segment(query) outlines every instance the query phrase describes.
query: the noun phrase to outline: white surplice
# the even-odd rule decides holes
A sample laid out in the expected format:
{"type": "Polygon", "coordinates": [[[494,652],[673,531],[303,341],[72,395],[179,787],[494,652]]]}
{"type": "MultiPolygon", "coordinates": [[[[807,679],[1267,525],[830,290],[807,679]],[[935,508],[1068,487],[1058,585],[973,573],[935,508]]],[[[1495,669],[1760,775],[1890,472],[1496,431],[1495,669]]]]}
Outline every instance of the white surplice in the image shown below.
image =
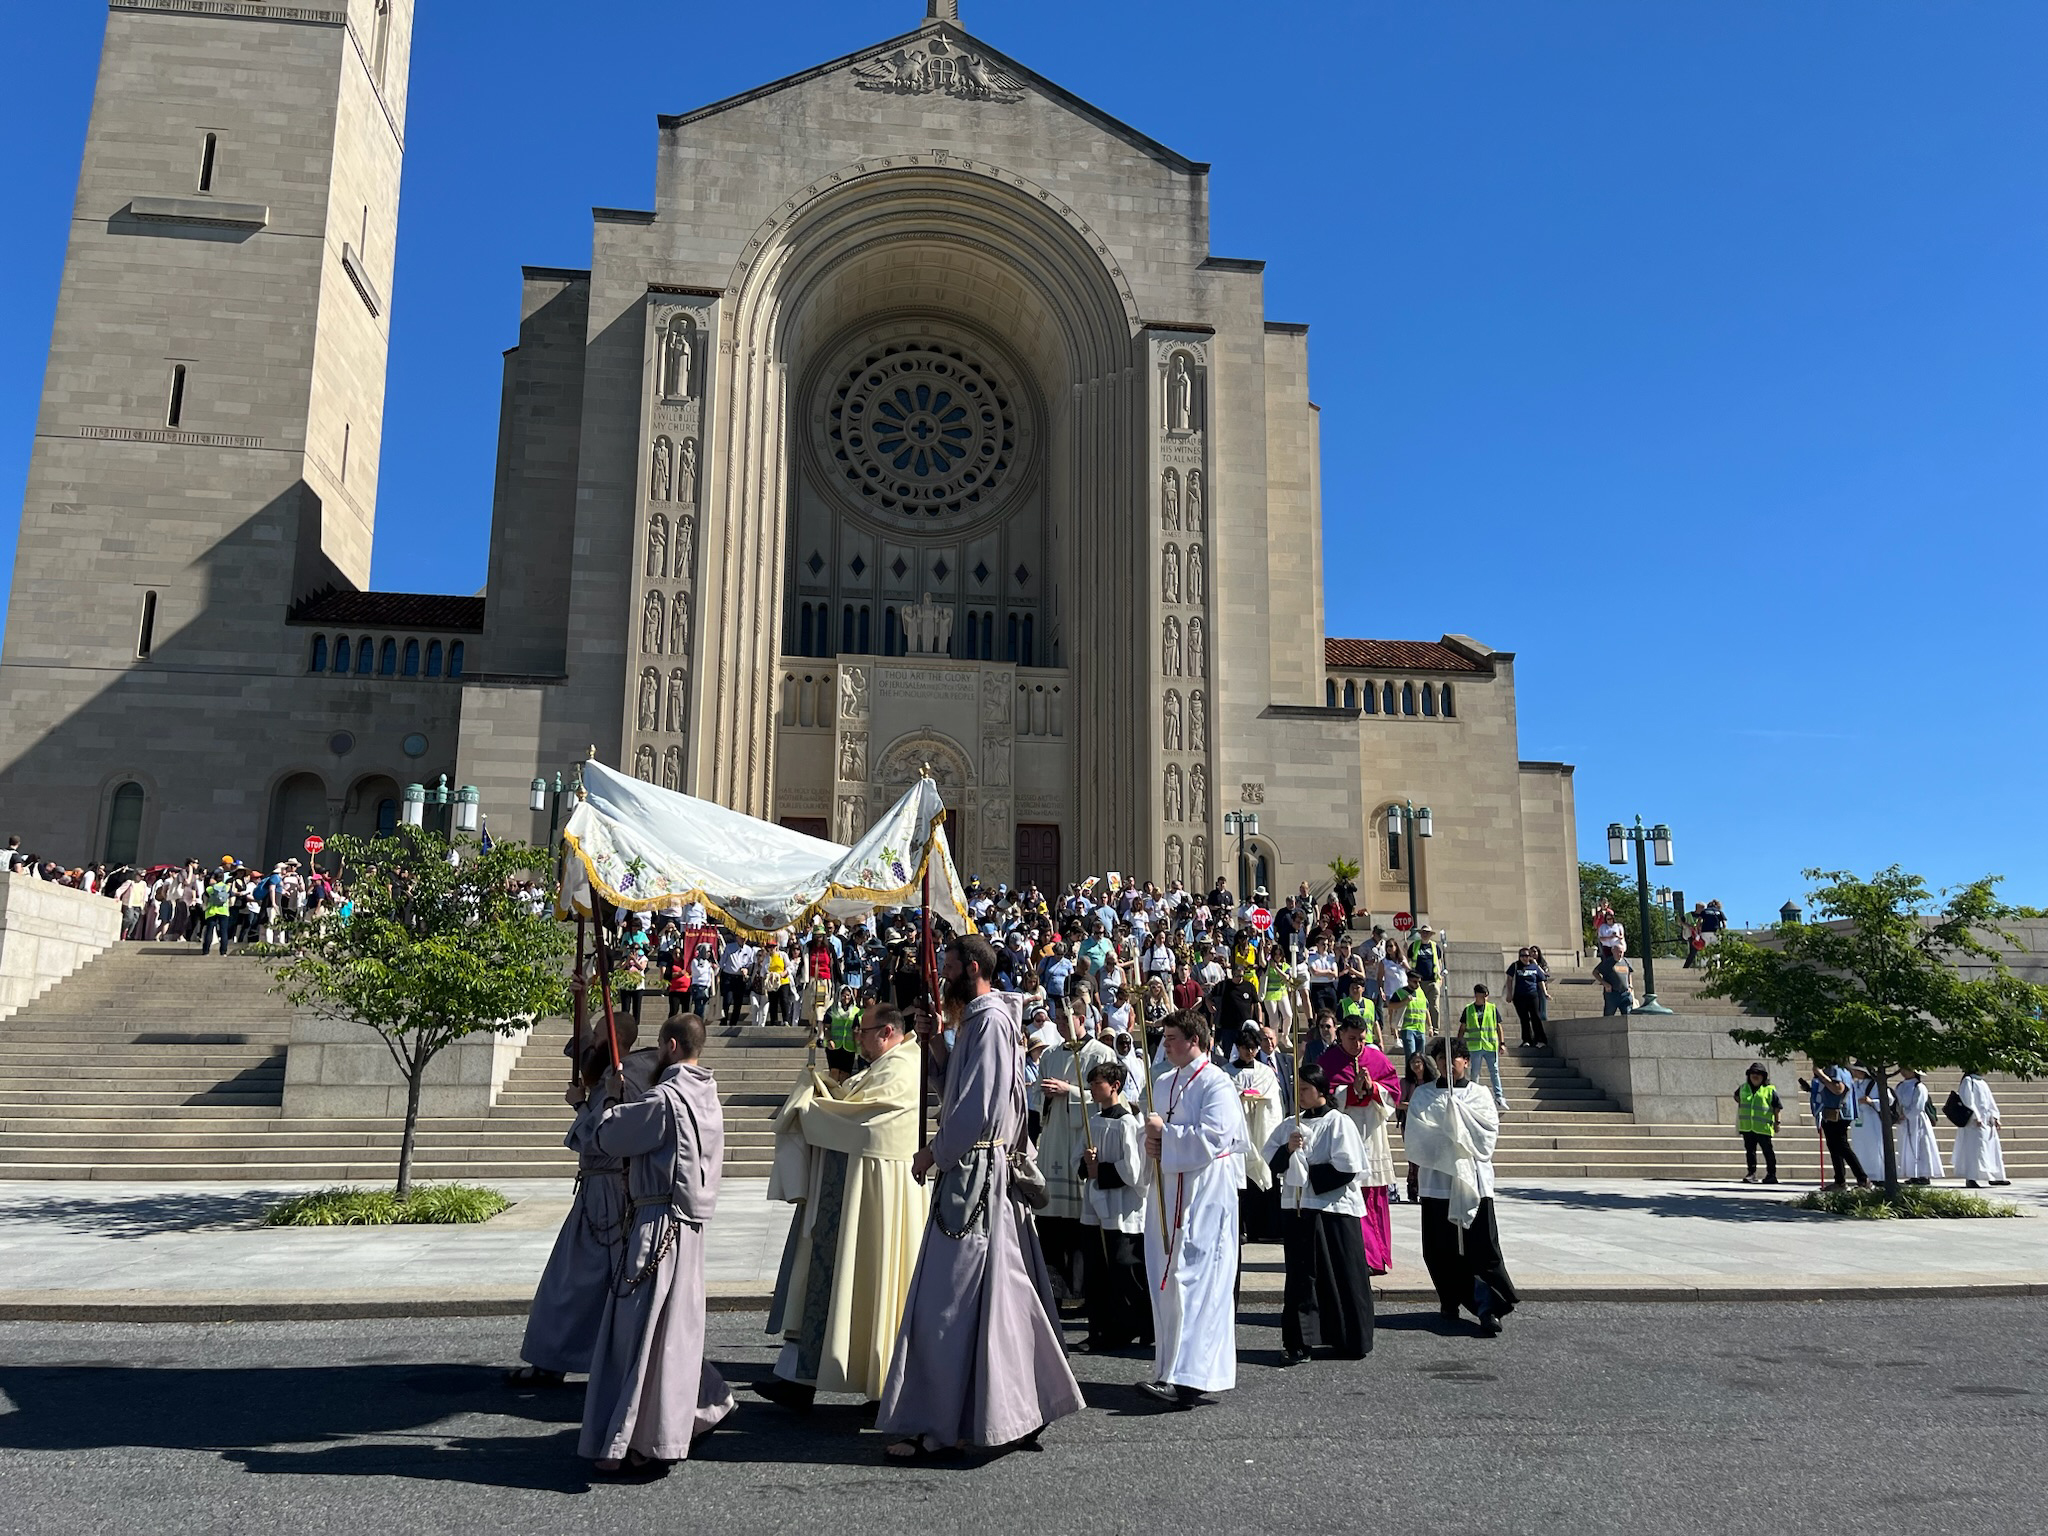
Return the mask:
{"type": "Polygon", "coordinates": [[[1933,1126],[1928,1117],[1929,1097],[1924,1080],[1907,1077],[1895,1086],[1893,1097],[1898,1113],[1895,1135],[1899,1177],[1903,1179],[1939,1179],[1943,1177],[1942,1161],[1933,1126]]]}
{"type": "Polygon", "coordinates": [[[1973,1115],[1971,1122],[1957,1131],[1951,1169],[1955,1177],[1982,1182],[2001,1182],[2007,1178],[1998,1126],[1999,1108],[1984,1078],[1971,1073],[1962,1079],[1956,1091],[1973,1115]]]}
{"type": "Polygon", "coordinates": [[[1235,1291],[1238,1267],[1239,1190],[1245,1183],[1245,1155],[1251,1150],[1236,1085],[1224,1071],[1204,1059],[1161,1075],[1153,1085],[1153,1111],[1166,1121],[1162,1146],[1163,1202],[1151,1168],[1144,1174],[1152,1190],[1146,1220],[1146,1264],[1155,1322],[1156,1379],[1206,1392],[1231,1390],[1236,1384],[1235,1291]]]}

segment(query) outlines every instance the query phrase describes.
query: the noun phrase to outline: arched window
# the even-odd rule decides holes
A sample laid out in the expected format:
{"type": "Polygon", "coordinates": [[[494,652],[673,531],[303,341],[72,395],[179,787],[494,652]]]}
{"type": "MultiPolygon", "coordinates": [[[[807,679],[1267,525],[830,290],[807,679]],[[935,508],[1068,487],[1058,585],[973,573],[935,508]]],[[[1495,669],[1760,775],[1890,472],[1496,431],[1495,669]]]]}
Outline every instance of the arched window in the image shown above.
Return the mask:
{"type": "Polygon", "coordinates": [[[1364,714],[1374,714],[1378,712],[1378,688],[1368,680],[1363,686],[1361,693],[1361,703],[1364,714]]]}
{"type": "Polygon", "coordinates": [[[1015,663],[1018,659],[1018,651],[1020,631],[1020,620],[1017,614],[1012,613],[1006,617],[1006,636],[1005,661],[1015,663]]]}
{"type": "MultiPolygon", "coordinates": [[[[1034,666],[1034,617],[1028,614],[1024,617],[1022,631],[1022,647],[1019,664],[1028,667],[1034,666]]],[[[1057,656],[1052,665],[1058,665],[1057,656]]]]}
{"type": "Polygon", "coordinates": [[[855,651],[855,638],[856,634],[854,605],[845,604],[842,611],[841,638],[841,651],[849,653],[855,651]]]}
{"type": "Polygon", "coordinates": [[[426,653],[425,675],[429,677],[438,677],[442,674],[443,658],[443,648],[441,640],[435,639],[429,642],[426,653]]]}
{"type": "Polygon", "coordinates": [[[1395,684],[1390,680],[1383,683],[1382,698],[1382,712],[1391,716],[1397,712],[1395,684]]]}
{"type": "Polygon", "coordinates": [[[1358,707],[1356,682],[1352,680],[1347,680],[1344,685],[1343,693],[1344,707],[1349,709],[1358,707]]]}
{"type": "Polygon", "coordinates": [[[415,638],[410,638],[405,642],[402,665],[402,675],[409,677],[419,676],[421,658],[419,641],[415,638]]]}
{"type": "Polygon", "coordinates": [[[1422,705],[1422,713],[1425,717],[1434,718],[1437,712],[1436,707],[1436,695],[1434,685],[1425,682],[1422,689],[1421,699],[1422,705]]]}
{"type": "Polygon", "coordinates": [[[448,657],[448,675],[451,679],[461,677],[463,673],[464,657],[464,642],[456,641],[450,645],[448,657]]]}
{"type": "Polygon", "coordinates": [[[1403,683],[1401,691],[1402,714],[1406,716],[1414,716],[1416,712],[1415,690],[1413,683],[1403,683]]]}
{"type": "Polygon", "coordinates": [[[1382,819],[1386,843],[1386,867],[1390,873],[1400,873],[1403,868],[1402,856],[1403,850],[1401,834],[1396,830],[1396,824],[1392,815],[1383,812],[1382,819]]]}
{"type": "Polygon", "coordinates": [[[376,836],[390,836],[395,830],[398,818],[398,803],[394,798],[387,797],[379,800],[376,808],[375,825],[376,836]]]}
{"type": "Polygon", "coordinates": [[[381,676],[391,676],[396,674],[397,664],[397,649],[395,641],[387,636],[383,641],[380,650],[378,671],[381,676]]]}
{"type": "Polygon", "coordinates": [[[812,654],[813,636],[813,605],[806,602],[801,604],[801,610],[798,654],[808,656],[812,654]]]}
{"type": "Polygon", "coordinates": [[[1338,708],[1338,686],[1335,679],[1326,679],[1326,706],[1330,708],[1338,708]]]}
{"type": "Polygon", "coordinates": [[[894,605],[885,607],[883,655],[898,655],[901,636],[897,611],[894,605]]]}
{"type": "Polygon", "coordinates": [[[131,781],[122,784],[115,790],[111,801],[105,850],[105,861],[111,865],[134,864],[138,859],[143,810],[146,798],[144,788],[138,783],[131,781]]]}
{"type": "Polygon", "coordinates": [[[374,641],[371,637],[365,636],[360,639],[357,647],[356,672],[361,675],[368,675],[374,671],[375,651],[374,641]]]}
{"type": "Polygon", "coordinates": [[[336,673],[345,673],[349,670],[352,654],[351,642],[348,636],[340,635],[333,639],[332,671],[336,673]]]}
{"type": "Polygon", "coordinates": [[[307,669],[312,673],[324,672],[327,668],[328,660],[328,642],[326,636],[317,634],[313,637],[310,661],[307,669]]]}
{"type": "Polygon", "coordinates": [[[1441,687],[1441,701],[1442,715],[1446,718],[1455,718],[1455,707],[1453,689],[1453,685],[1447,682],[1441,687]]]}
{"type": "Polygon", "coordinates": [[[871,606],[863,604],[859,610],[856,651],[860,654],[869,654],[871,649],[871,606]]]}

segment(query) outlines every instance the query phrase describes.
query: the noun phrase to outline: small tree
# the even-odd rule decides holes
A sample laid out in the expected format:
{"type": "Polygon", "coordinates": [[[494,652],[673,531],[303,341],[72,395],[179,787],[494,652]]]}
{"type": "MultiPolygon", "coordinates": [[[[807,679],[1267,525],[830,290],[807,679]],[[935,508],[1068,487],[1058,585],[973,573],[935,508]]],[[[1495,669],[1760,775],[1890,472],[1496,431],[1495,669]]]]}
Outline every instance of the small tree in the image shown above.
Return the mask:
{"type": "MultiPolygon", "coordinates": [[[[1618,870],[1603,864],[1583,861],[1579,862],[1583,940],[1587,952],[1597,948],[1593,913],[1603,904],[1613,907],[1625,930],[1633,934],[1639,923],[1640,901],[1634,873],[1618,870]]],[[[1655,955],[1678,954],[1683,947],[1680,926],[1668,908],[1653,898],[1649,909],[1650,933],[1635,935],[1630,944],[1634,952],[1655,955]]]]}
{"type": "Polygon", "coordinates": [[[1327,866],[1331,872],[1334,880],[1339,882],[1356,879],[1362,867],[1359,861],[1345,856],[1338,856],[1328,861],[1327,866]]]}
{"type": "Polygon", "coordinates": [[[1991,939],[2012,940],[1998,925],[2012,914],[1994,898],[1995,876],[1935,896],[1920,878],[1893,866],[1865,881],[1847,873],[1806,870],[1806,879],[1822,882],[1809,895],[1816,922],[1784,924],[1763,944],[1727,931],[1712,953],[1704,995],[1728,999],[1770,1019],[1771,1027],[1731,1029],[1731,1036],[1780,1063],[1802,1054],[1822,1066],[1852,1059],[1870,1069],[1877,1084],[1888,1200],[1900,1199],[1888,1074],[1900,1066],[1918,1071],[1945,1066],[1970,1071],[2001,1070],[2026,1079],[2048,1070],[2048,989],[2013,976],[1991,939]],[[1959,967],[1966,958],[1988,964],[1987,974],[1967,979],[1959,967]]]}
{"type": "Polygon", "coordinates": [[[422,1082],[429,1063],[450,1043],[474,1033],[510,1033],[569,1005],[564,961],[569,937],[548,906],[536,911],[521,886],[551,887],[550,857],[545,850],[501,842],[481,852],[472,841],[461,844],[458,865],[441,837],[416,827],[402,827],[373,841],[341,835],[326,846],[340,858],[341,887],[354,906],[346,923],[334,916],[292,928],[274,972],[288,1000],[327,1018],[356,1022],[378,1033],[407,1084],[407,1109],[397,1177],[398,1198],[409,1196],[422,1082]]]}

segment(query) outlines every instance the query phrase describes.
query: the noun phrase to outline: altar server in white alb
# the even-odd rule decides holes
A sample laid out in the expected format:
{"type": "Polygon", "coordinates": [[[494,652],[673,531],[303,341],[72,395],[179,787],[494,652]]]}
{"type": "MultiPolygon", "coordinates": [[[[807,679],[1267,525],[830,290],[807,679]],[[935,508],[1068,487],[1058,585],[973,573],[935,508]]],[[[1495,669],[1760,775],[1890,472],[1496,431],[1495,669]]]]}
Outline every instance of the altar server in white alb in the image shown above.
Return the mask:
{"type": "Polygon", "coordinates": [[[1999,1107],[1983,1075],[1973,1072],[1964,1076],[1954,1092],[1971,1117],[1958,1131],[1952,1160],[1954,1176],[1964,1179],[1970,1187],[1986,1184],[2001,1186],[2008,1184],[2002,1150],[1999,1107]]]}
{"type": "Polygon", "coordinates": [[[1235,1083],[1211,1061],[1212,1035],[1206,1015],[1184,1010],[1168,1017],[1163,1028],[1162,1053],[1166,1069],[1153,1085],[1145,1138],[1152,1192],[1146,1223],[1147,1272],[1154,1316],[1156,1379],[1139,1390],[1174,1407],[1196,1407],[1204,1394],[1230,1390],[1236,1385],[1235,1290],[1238,1266],[1238,1193],[1246,1182],[1246,1154],[1251,1150],[1235,1083]]]}
{"type": "Polygon", "coordinates": [[[1942,1161],[1931,1117],[1930,1099],[1923,1077],[1916,1071],[1902,1068],[1894,1092],[1897,1175],[1908,1182],[1923,1185],[1943,1177],[1942,1161]]]}

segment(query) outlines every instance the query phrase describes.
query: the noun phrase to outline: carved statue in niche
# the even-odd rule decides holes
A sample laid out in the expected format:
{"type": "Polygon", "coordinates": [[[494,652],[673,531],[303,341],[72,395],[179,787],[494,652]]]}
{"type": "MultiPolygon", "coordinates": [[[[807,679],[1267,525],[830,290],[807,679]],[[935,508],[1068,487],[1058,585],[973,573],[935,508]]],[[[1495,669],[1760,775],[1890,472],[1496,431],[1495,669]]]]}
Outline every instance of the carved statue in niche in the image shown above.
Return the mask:
{"type": "Polygon", "coordinates": [[[1206,823],[1209,814],[1208,797],[1208,785],[1205,766],[1199,763],[1191,767],[1188,777],[1189,820],[1199,823],[1206,823]]]}
{"type": "Polygon", "coordinates": [[[954,608],[949,604],[935,601],[927,590],[921,603],[904,605],[901,610],[901,620],[905,632],[907,653],[912,654],[946,654],[950,645],[955,619],[954,608]]]}
{"type": "Polygon", "coordinates": [[[1166,750],[1178,751],[1182,749],[1182,700],[1178,691],[1170,689],[1165,694],[1163,706],[1163,745],[1166,750]]]}
{"type": "Polygon", "coordinates": [[[1176,882],[1185,882],[1185,867],[1184,846],[1179,836],[1174,835],[1167,838],[1165,844],[1165,878],[1170,888],[1176,882]]]}
{"type": "Polygon", "coordinates": [[[1190,605],[1199,606],[1206,602],[1205,590],[1206,584],[1203,550],[1199,542],[1188,545],[1186,561],[1186,579],[1187,599],[1190,605]]]}
{"type": "Polygon", "coordinates": [[[1002,858],[1006,843],[1010,842],[1009,833],[1010,810],[1008,801],[1001,799],[984,801],[982,809],[982,852],[984,868],[992,865],[1002,858]]]}
{"type": "Polygon", "coordinates": [[[680,747],[670,746],[664,754],[661,783],[663,788],[679,792],[682,788],[683,770],[683,753],[680,747]]]}
{"type": "Polygon", "coordinates": [[[679,401],[689,398],[692,385],[694,356],[694,325],[687,316],[679,314],[671,318],[664,333],[662,359],[662,394],[665,399],[679,401]]]}
{"type": "Polygon", "coordinates": [[[667,732],[681,735],[687,728],[688,699],[687,676],[683,669],[673,669],[669,674],[666,725],[667,732]]]}
{"type": "Polygon", "coordinates": [[[1162,813],[1165,820],[1172,822],[1182,821],[1184,812],[1182,771],[1178,765],[1170,764],[1164,769],[1162,801],[1162,813]]]}
{"type": "Polygon", "coordinates": [[[839,841],[848,844],[856,842],[866,832],[866,797],[859,795],[839,796],[837,836],[839,841]]]}
{"type": "Polygon", "coordinates": [[[677,501],[687,505],[694,505],[697,500],[697,485],[698,451],[695,439],[685,438],[682,443],[679,454],[677,480],[677,501]]]}
{"type": "Polygon", "coordinates": [[[1199,678],[1206,676],[1206,640],[1204,620],[1199,616],[1190,617],[1187,628],[1187,676],[1199,678]]]}
{"type": "Polygon", "coordinates": [[[1005,724],[1009,720],[1010,690],[1004,677],[996,672],[983,675],[982,686],[982,716],[984,723],[995,725],[1005,724]]]}
{"type": "Polygon", "coordinates": [[[687,580],[691,577],[694,539],[695,516],[685,513],[678,516],[675,526],[676,531],[673,570],[676,580],[687,580]]]}
{"type": "Polygon", "coordinates": [[[690,630],[690,597],[687,591],[678,591],[674,598],[669,634],[670,655],[683,655],[688,653],[690,630]]]}
{"type": "Polygon", "coordinates": [[[649,592],[644,603],[641,642],[643,653],[657,655],[662,653],[666,610],[665,602],[660,592],[649,592]]]}
{"type": "Polygon", "coordinates": [[[1176,470],[1168,468],[1163,473],[1161,500],[1162,527],[1166,532],[1178,531],[1181,525],[1180,498],[1180,481],[1176,470]]]}
{"type": "Polygon", "coordinates": [[[1006,738],[985,741],[983,751],[983,783],[993,787],[1007,787],[1010,781],[1010,743],[1006,738]]]}
{"type": "Polygon", "coordinates": [[[1197,891],[1206,890],[1210,883],[1207,836],[1197,835],[1192,839],[1191,850],[1190,887],[1197,891]]]}
{"type": "Polygon", "coordinates": [[[1169,429],[1178,432],[1192,432],[1195,428],[1194,380],[1187,353],[1176,353],[1173,358],[1169,386],[1169,429]]]}
{"type": "Polygon", "coordinates": [[[660,728],[660,678],[657,671],[651,667],[643,670],[639,685],[637,723],[641,731],[652,731],[660,728]]]}
{"type": "Polygon", "coordinates": [[[1180,553],[1177,545],[1168,542],[1162,552],[1162,600],[1167,603],[1176,604],[1180,602],[1181,586],[1181,570],[1180,553]]]}
{"type": "Polygon", "coordinates": [[[838,714],[844,720],[865,719],[868,711],[866,670],[860,667],[846,667],[841,670],[839,677],[839,697],[838,714]]]}
{"type": "Polygon", "coordinates": [[[1176,617],[1169,615],[1162,622],[1162,669],[1166,676],[1181,676],[1182,662],[1181,625],[1176,617]]]}
{"type": "Polygon", "coordinates": [[[650,501],[665,502],[671,498],[672,446],[669,438],[664,435],[655,439],[650,477],[650,501]]]}
{"type": "Polygon", "coordinates": [[[856,782],[866,781],[867,775],[866,742],[862,734],[849,732],[842,735],[839,765],[839,776],[842,780],[856,782]]]}
{"type": "Polygon", "coordinates": [[[646,574],[651,579],[664,579],[667,575],[667,557],[669,525],[666,515],[656,513],[651,516],[648,526],[646,552],[646,574]]]}
{"type": "Polygon", "coordinates": [[[1196,752],[1206,751],[1207,747],[1206,737],[1207,729],[1205,694],[1200,690],[1194,690],[1188,697],[1188,750],[1196,752]]]}
{"type": "Polygon", "coordinates": [[[655,783],[657,759],[655,748],[651,745],[643,745],[636,750],[634,770],[635,777],[650,784],[655,783]]]}
{"type": "Polygon", "coordinates": [[[1201,533],[1205,531],[1204,488],[1204,476],[1200,470],[1191,470],[1187,477],[1186,508],[1186,528],[1189,533],[1201,533]]]}

